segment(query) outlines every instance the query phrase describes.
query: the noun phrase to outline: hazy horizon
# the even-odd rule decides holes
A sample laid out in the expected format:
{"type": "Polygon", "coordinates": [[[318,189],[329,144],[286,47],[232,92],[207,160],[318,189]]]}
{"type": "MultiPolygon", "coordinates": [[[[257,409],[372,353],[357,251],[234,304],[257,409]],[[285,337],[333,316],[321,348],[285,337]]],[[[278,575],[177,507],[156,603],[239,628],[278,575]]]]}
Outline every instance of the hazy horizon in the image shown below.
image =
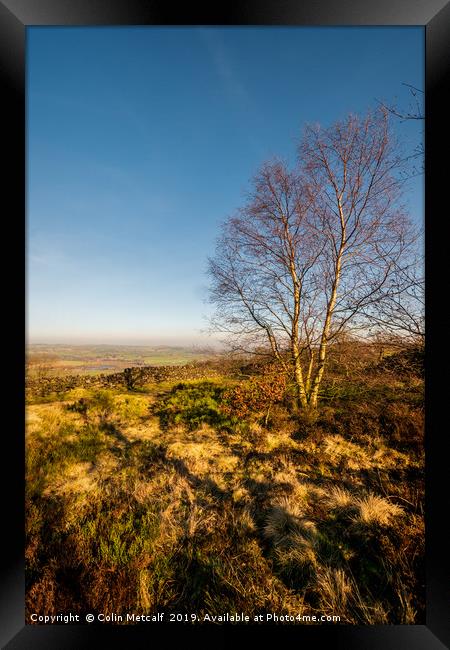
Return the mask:
{"type": "Polygon", "coordinates": [[[134,338],[126,337],[103,337],[97,336],[75,337],[53,337],[26,337],[26,345],[50,345],[89,346],[100,346],[153,347],[160,347],[205,348],[217,349],[221,348],[222,344],[220,340],[211,338],[204,338],[198,337],[197,339],[185,337],[172,338],[162,337],[138,337],[134,338]]]}

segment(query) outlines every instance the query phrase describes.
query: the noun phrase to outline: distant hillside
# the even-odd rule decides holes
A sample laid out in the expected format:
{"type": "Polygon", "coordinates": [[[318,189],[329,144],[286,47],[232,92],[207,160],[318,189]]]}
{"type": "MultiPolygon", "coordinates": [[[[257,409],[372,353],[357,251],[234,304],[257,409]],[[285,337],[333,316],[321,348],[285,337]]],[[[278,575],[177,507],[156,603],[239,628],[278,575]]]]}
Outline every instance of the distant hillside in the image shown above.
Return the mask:
{"type": "Polygon", "coordinates": [[[27,359],[28,371],[32,374],[86,374],[122,371],[125,367],[144,365],[181,365],[195,361],[211,359],[216,356],[213,350],[202,347],[162,346],[100,345],[35,344],[29,344],[27,348],[27,359]]]}

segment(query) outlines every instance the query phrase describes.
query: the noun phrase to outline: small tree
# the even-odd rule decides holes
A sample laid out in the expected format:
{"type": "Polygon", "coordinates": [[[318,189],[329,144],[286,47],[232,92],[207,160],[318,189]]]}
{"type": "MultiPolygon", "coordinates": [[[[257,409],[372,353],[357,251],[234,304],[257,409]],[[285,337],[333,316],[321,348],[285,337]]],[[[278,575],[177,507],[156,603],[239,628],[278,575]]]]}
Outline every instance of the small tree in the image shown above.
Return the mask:
{"type": "Polygon", "coordinates": [[[307,126],[299,145],[298,164],[293,171],[280,161],[265,164],[256,176],[244,207],[224,223],[214,257],[208,261],[211,282],[211,300],[217,308],[212,327],[230,335],[235,349],[253,351],[264,342],[280,365],[294,380],[300,405],[305,409],[316,408],[325,368],[328,345],[344,330],[356,331],[367,327],[367,313],[374,302],[382,300],[395,280],[395,273],[409,244],[409,222],[399,204],[401,183],[398,173],[401,163],[390,129],[387,110],[380,109],[362,118],[353,115],[325,130],[317,126],[307,126]]]}
{"type": "Polygon", "coordinates": [[[244,419],[251,414],[262,412],[264,413],[264,425],[267,426],[271,410],[274,404],[280,403],[283,399],[285,395],[287,386],[286,381],[286,376],[278,371],[269,364],[264,369],[262,376],[252,378],[248,381],[229,389],[224,393],[222,403],[222,410],[227,415],[234,416],[240,419],[244,419]]]}

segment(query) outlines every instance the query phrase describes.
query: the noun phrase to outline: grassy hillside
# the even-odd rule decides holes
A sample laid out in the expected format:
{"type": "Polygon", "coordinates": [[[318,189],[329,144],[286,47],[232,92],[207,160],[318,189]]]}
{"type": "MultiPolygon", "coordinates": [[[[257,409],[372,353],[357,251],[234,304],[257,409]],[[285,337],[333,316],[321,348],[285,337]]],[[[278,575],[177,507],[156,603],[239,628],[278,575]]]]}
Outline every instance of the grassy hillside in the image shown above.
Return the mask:
{"type": "Polygon", "coordinates": [[[341,616],[341,624],[424,623],[423,528],[423,387],[419,372],[406,363],[401,371],[393,364],[376,367],[367,363],[353,380],[337,368],[326,387],[321,406],[313,417],[292,413],[290,393],[245,411],[237,398],[254,392],[256,379],[225,378],[220,380],[146,385],[138,391],[76,389],[61,395],[60,401],[33,403],[27,410],[27,611],[63,612],[183,612],[199,616],[239,612],[341,616]]]}

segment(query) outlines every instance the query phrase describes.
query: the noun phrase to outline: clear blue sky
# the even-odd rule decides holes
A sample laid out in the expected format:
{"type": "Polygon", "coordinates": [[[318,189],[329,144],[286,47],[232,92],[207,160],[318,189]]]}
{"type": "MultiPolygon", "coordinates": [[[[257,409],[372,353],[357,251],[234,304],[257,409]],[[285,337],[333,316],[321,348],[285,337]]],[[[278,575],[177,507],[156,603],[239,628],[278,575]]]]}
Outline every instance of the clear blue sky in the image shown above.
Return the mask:
{"type": "MultiPolygon", "coordinates": [[[[29,342],[181,343],[209,341],[201,336],[210,308],[205,302],[207,256],[213,252],[219,223],[241,205],[248,182],[262,162],[275,154],[291,161],[295,159],[295,143],[305,122],[331,123],[351,112],[363,112],[380,100],[408,105],[409,95],[402,81],[424,89],[424,28],[262,28],[190,28],[186,27],[52,28],[31,27],[27,31],[27,325],[29,342]]],[[[423,218],[422,176],[410,183],[407,199],[411,214],[420,222],[423,218]]],[[[396,125],[405,145],[413,148],[421,138],[422,123],[410,122],[396,125]]]]}

